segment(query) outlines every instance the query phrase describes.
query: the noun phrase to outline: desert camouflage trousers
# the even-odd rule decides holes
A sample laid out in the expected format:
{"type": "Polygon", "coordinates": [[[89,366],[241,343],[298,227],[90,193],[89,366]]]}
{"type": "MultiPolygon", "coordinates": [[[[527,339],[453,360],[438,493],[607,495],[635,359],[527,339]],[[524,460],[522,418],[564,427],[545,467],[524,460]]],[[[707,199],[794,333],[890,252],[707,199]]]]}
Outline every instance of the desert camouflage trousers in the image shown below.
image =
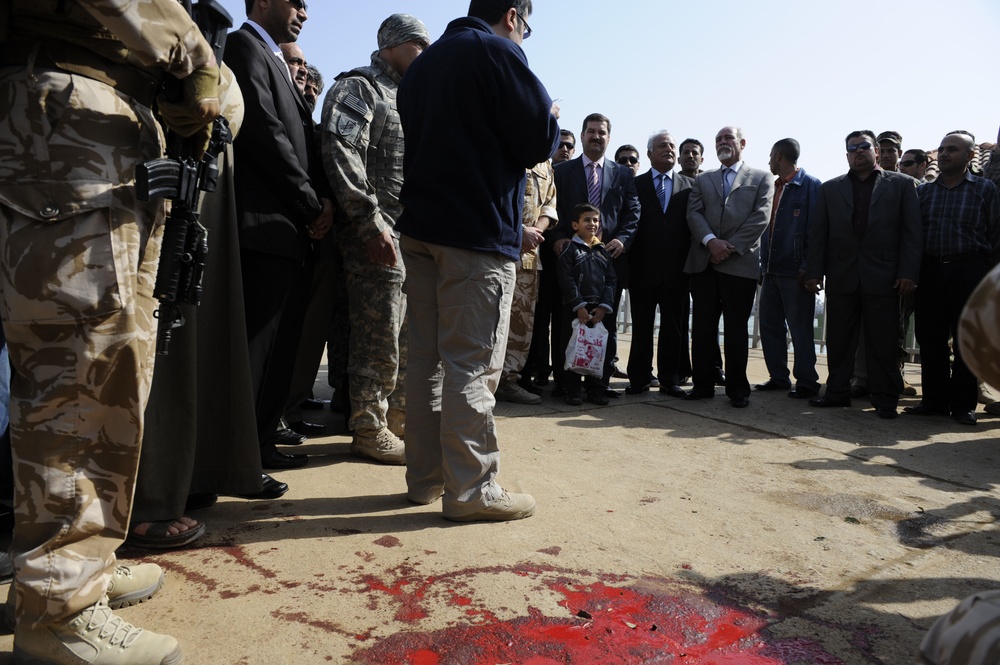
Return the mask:
{"type": "Polygon", "coordinates": [[[539,288],[539,271],[534,269],[525,270],[519,266],[516,275],[510,319],[510,326],[501,381],[516,381],[519,377],[519,373],[525,366],[530,349],[533,329],[535,306],[537,301],[539,288]]]}
{"type": "Polygon", "coordinates": [[[153,286],[163,220],[163,202],[142,203],[135,200],[132,179],[136,163],[158,156],[163,137],[148,108],[132,105],[110,87],[87,78],[51,71],[37,71],[29,78],[23,69],[0,68],[0,97],[10,106],[0,120],[0,306],[15,374],[11,386],[11,430],[15,486],[15,526],[11,548],[16,568],[18,621],[36,626],[57,622],[97,602],[104,594],[115,565],[115,551],[126,536],[142,437],[143,415],[151,381],[153,361],[153,286]]]}
{"type": "Polygon", "coordinates": [[[965,598],[959,605],[936,621],[921,643],[918,663],[922,665],[994,665],[1000,661],[1000,591],[984,591],[965,598]]]}
{"type": "Polygon", "coordinates": [[[349,305],[350,331],[347,369],[351,402],[350,428],[356,432],[373,431],[387,426],[387,409],[405,410],[405,377],[407,353],[406,298],[403,292],[403,271],[374,268],[360,272],[347,269],[346,276],[349,305]]]}

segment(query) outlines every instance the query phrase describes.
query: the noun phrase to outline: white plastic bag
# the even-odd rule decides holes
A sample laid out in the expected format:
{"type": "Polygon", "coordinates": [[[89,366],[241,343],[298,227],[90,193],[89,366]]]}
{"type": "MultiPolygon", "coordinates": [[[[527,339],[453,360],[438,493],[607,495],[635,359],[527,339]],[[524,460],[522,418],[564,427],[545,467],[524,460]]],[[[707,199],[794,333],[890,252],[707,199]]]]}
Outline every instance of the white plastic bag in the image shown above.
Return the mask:
{"type": "Polygon", "coordinates": [[[578,318],[574,317],[572,324],[573,328],[566,351],[564,369],[586,376],[602,377],[607,343],[609,334],[602,321],[592,327],[582,324],[578,318]]]}

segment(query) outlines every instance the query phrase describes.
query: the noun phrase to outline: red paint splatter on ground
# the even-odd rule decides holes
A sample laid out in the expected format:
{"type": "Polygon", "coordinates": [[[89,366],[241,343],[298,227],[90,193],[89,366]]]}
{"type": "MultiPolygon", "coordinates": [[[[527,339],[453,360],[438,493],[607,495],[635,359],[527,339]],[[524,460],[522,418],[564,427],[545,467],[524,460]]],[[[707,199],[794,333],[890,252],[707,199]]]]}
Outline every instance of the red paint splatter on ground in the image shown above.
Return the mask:
{"type": "MultiPolygon", "coordinates": [[[[397,622],[413,623],[428,616],[427,611],[422,605],[428,588],[436,581],[434,577],[422,578],[416,575],[412,567],[406,564],[393,569],[397,576],[393,580],[385,582],[370,574],[362,575],[360,581],[369,592],[378,592],[389,595],[400,603],[394,618],[397,622]]],[[[377,606],[377,601],[373,595],[369,600],[369,607],[377,606]]]]}
{"type": "Polygon", "coordinates": [[[537,550],[538,554],[539,553],[547,554],[553,556],[558,556],[561,552],[561,547],[557,546],[553,546],[548,548],[537,550]]]}
{"type": "MultiPolygon", "coordinates": [[[[768,616],[722,599],[712,599],[693,586],[667,580],[642,580],[641,585],[613,586],[605,579],[584,585],[564,575],[544,577],[538,588],[556,594],[565,610],[564,616],[547,616],[529,606],[528,615],[502,621],[485,607],[466,609],[469,623],[427,633],[403,632],[381,640],[374,646],[355,652],[352,662],[383,665],[495,665],[502,662],[523,665],[575,664],[582,665],[665,663],[708,665],[844,665],[841,660],[824,651],[818,644],[806,639],[776,640],[767,636],[768,616]]],[[[369,591],[387,594],[402,602],[396,619],[414,622],[428,615],[420,603],[443,592],[452,595],[454,605],[476,604],[475,597],[458,596],[452,587],[436,591],[434,583],[448,578],[489,573],[489,569],[451,573],[438,579],[415,577],[413,569],[398,568],[396,580],[384,583],[369,575],[361,579],[369,591]]],[[[562,572],[550,567],[534,567],[527,571],[523,566],[492,571],[537,576],[541,572],[562,572]]],[[[622,575],[610,576],[625,581],[622,575]]]]}
{"type": "Polygon", "coordinates": [[[274,572],[261,566],[251,559],[243,546],[234,546],[232,547],[224,547],[220,549],[233,558],[242,566],[262,576],[266,579],[272,579],[277,576],[274,572]]]}
{"type": "Polygon", "coordinates": [[[397,538],[391,535],[387,535],[375,541],[374,540],[374,544],[387,548],[402,547],[403,545],[401,541],[397,538]]]}
{"type": "Polygon", "coordinates": [[[180,564],[173,561],[163,560],[159,560],[158,564],[165,570],[180,575],[189,581],[202,586],[208,591],[215,591],[218,586],[217,581],[199,572],[193,571],[180,564]]]}

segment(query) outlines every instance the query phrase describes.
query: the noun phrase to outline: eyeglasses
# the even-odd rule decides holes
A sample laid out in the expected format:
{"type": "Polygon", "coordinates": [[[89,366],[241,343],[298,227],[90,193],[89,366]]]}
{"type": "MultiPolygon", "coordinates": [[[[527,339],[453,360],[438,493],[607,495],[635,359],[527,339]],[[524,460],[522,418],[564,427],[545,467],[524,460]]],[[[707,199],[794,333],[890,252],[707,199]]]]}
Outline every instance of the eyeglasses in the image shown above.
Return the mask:
{"type": "Polygon", "coordinates": [[[531,28],[526,21],[524,17],[517,11],[516,14],[523,24],[525,29],[523,34],[522,39],[527,39],[531,36],[532,32],[531,28]]]}
{"type": "Polygon", "coordinates": [[[639,158],[635,156],[622,156],[615,161],[619,164],[624,165],[635,165],[639,163],[639,158]]]}
{"type": "Polygon", "coordinates": [[[569,142],[563,141],[565,142],[560,142],[558,148],[560,149],[564,149],[568,151],[575,151],[575,144],[569,142]]]}
{"type": "Polygon", "coordinates": [[[307,6],[305,0],[287,0],[291,5],[298,10],[303,11],[307,11],[307,6]]]}
{"type": "Polygon", "coordinates": [[[859,150],[866,151],[873,147],[870,142],[863,142],[863,143],[852,145],[848,145],[846,149],[848,153],[853,153],[859,150]]]}
{"type": "Polygon", "coordinates": [[[905,160],[900,162],[900,166],[908,168],[918,163],[917,160],[909,159],[911,160],[905,160]]]}

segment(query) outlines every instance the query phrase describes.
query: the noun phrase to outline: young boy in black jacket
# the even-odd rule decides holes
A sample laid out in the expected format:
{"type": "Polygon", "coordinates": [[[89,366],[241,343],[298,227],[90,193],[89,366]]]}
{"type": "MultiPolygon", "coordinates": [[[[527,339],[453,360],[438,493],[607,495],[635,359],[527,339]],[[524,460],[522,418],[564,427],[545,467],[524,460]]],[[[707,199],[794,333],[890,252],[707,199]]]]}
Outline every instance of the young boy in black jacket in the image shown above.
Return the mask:
{"type": "MultiPolygon", "coordinates": [[[[615,325],[613,304],[616,281],[611,255],[597,236],[600,230],[600,212],[594,205],[580,204],[573,208],[571,224],[575,234],[558,259],[557,276],[563,298],[563,303],[570,308],[581,323],[592,327],[598,324],[615,325]]],[[[564,374],[565,400],[568,405],[582,405],[580,374],[567,370],[564,374]]],[[[584,380],[588,401],[600,405],[609,403],[600,377],[586,376],[584,380]]],[[[565,349],[572,333],[572,318],[566,318],[563,328],[561,344],[565,349]]]]}

